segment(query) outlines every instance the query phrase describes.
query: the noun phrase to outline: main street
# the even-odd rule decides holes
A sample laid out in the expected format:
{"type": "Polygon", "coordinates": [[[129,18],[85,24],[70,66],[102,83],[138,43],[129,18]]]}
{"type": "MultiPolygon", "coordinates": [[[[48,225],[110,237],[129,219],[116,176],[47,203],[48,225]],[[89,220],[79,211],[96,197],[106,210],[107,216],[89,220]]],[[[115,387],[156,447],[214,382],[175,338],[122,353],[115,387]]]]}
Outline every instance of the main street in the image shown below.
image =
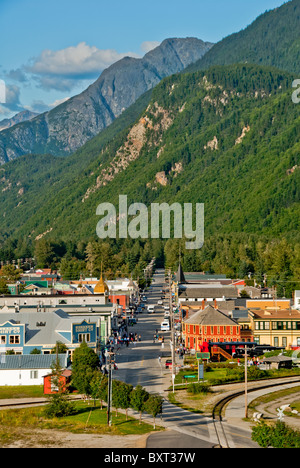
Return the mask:
{"type": "MultiPolygon", "coordinates": [[[[167,386],[170,376],[170,371],[165,371],[164,366],[165,358],[170,356],[170,332],[161,332],[160,330],[164,315],[164,311],[162,307],[158,307],[153,314],[149,314],[145,311],[137,316],[139,322],[132,327],[129,327],[128,331],[141,335],[141,342],[131,343],[128,348],[124,346],[119,352],[117,357],[118,369],[115,373],[115,378],[131,384],[135,386],[139,384],[146,388],[146,390],[152,393],[162,393],[167,386]],[[164,336],[164,348],[162,348],[162,344],[158,342],[154,343],[153,337],[157,330],[160,336],[164,336]],[[159,357],[163,359],[159,363],[159,357]]],[[[146,294],[147,300],[146,306],[153,304],[157,307],[157,302],[161,297],[161,291],[164,286],[164,270],[159,270],[158,274],[154,275],[153,282],[151,287],[146,294]]]]}
{"type": "MultiPolygon", "coordinates": [[[[136,386],[140,383],[148,392],[161,394],[165,399],[162,419],[157,422],[169,429],[163,433],[153,434],[148,439],[147,448],[210,448],[216,446],[218,442],[212,419],[182,409],[170,403],[167,398],[169,388],[171,384],[171,371],[165,369],[165,360],[171,356],[170,340],[171,336],[170,332],[160,332],[160,325],[164,318],[164,312],[163,307],[158,307],[153,314],[149,314],[145,311],[138,315],[138,323],[128,330],[141,335],[141,342],[131,343],[129,347],[123,346],[117,354],[118,371],[114,371],[114,378],[136,386]],[[164,336],[164,349],[160,342],[153,343],[153,337],[157,329],[159,335],[164,336]],[[160,363],[158,357],[162,358],[160,363]]],[[[158,270],[154,276],[152,284],[146,294],[147,300],[147,305],[153,304],[157,305],[157,301],[161,298],[161,291],[165,286],[164,277],[164,270],[158,270]]],[[[251,440],[250,433],[242,429],[228,428],[228,438],[232,447],[258,447],[251,440]]]]}

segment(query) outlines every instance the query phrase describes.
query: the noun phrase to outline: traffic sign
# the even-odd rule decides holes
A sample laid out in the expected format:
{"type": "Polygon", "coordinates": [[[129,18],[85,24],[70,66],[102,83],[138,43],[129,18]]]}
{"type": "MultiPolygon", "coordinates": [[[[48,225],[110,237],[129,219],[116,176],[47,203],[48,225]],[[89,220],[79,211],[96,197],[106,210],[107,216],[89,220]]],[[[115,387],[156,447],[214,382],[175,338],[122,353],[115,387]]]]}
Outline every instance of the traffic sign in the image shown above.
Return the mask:
{"type": "Polygon", "coordinates": [[[200,360],[201,359],[209,360],[210,358],[210,353],[196,353],[196,358],[200,360]]]}

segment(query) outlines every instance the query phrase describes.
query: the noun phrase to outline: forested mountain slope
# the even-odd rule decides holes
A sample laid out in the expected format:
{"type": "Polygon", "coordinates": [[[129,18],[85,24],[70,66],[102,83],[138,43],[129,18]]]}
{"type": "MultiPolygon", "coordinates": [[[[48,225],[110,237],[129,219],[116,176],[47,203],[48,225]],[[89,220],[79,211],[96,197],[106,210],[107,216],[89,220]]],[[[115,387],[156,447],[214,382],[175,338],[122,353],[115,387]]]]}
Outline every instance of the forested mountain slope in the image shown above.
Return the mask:
{"type": "Polygon", "coordinates": [[[293,0],[276,9],[267,12],[260,16],[249,26],[245,29],[237,33],[231,35],[214,45],[204,57],[194,64],[189,67],[188,71],[204,70],[213,65],[225,65],[237,63],[254,63],[260,65],[271,66],[291,72],[300,73],[300,0],[293,0]]]}
{"type": "Polygon", "coordinates": [[[33,160],[28,156],[1,167],[0,186],[3,198],[0,215],[2,236],[29,237],[33,241],[42,234],[50,238],[75,240],[93,238],[98,220],[96,209],[100,202],[111,202],[117,206],[119,193],[128,195],[128,203],[142,202],[148,205],[155,201],[171,203],[175,202],[205,203],[205,235],[233,233],[250,233],[272,237],[284,235],[295,239],[299,236],[300,164],[300,106],[292,103],[292,76],[283,74],[274,69],[263,68],[253,65],[236,65],[224,67],[213,67],[207,71],[173,76],[165,79],[153,90],[149,104],[149,96],[144,97],[144,109],[136,108],[132,115],[132,123],[128,129],[124,129],[125,121],[120,126],[120,132],[100,143],[97,137],[73,156],[56,167],[51,158],[43,156],[33,160]]]}

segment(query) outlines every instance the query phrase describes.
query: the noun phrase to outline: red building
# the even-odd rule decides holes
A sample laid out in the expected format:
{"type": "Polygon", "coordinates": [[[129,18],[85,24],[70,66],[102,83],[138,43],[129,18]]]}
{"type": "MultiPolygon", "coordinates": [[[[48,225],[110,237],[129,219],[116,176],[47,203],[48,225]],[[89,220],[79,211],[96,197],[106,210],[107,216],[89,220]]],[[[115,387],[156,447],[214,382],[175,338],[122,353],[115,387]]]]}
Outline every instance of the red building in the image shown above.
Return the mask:
{"type": "MultiPolygon", "coordinates": [[[[53,381],[53,374],[49,374],[43,377],[44,381],[44,394],[53,394],[58,392],[58,388],[53,381]]],[[[62,391],[65,391],[69,385],[71,380],[71,374],[72,374],[71,370],[65,369],[62,373],[60,379],[60,384],[62,391]]]]}
{"type": "Polygon", "coordinates": [[[125,312],[126,308],[129,307],[130,303],[130,294],[125,292],[122,292],[124,293],[117,291],[119,292],[113,293],[109,293],[109,300],[111,303],[120,305],[123,309],[123,312],[125,312]]]}
{"type": "Polygon", "coordinates": [[[238,323],[227,315],[216,308],[215,308],[210,305],[201,310],[197,311],[190,317],[183,322],[183,335],[185,343],[185,347],[189,349],[194,349],[197,351],[201,351],[205,342],[236,342],[241,340],[240,333],[240,327],[238,323]]]}

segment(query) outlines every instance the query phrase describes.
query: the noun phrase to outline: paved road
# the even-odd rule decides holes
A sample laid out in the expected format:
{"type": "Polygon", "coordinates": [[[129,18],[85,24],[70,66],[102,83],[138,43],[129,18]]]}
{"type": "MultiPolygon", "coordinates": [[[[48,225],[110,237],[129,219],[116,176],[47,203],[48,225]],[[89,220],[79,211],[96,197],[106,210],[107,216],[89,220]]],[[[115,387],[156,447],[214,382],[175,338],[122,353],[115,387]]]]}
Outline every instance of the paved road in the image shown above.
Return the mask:
{"type": "MultiPolygon", "coordinates": [[[[161,306],[155,313],[151,314],[144,312],[138,315],[138,323],[132,327],[129,328],[129,332],[141,334],[142,341],[134,344],[130,344],[129,347],[122,347],[117,356],[118,370],[114,373],[114,377],[125,382],[135,386],[139,384],[146,388],[150,393],[162,393],[167,386],[166,383],[169,382],[169,373],[165,371],[164,364],[166,358],[170,356],[170,332],[160,332],[160,326],[163,320],[164,314],[163,308],[161,306]],[[153,336],[158,329],[160,335],[164,336],[165,341],[163,350],[161,343],[153,343],[153,336]],[[162,365],[159,364],[158,356],[162,356],[162,365]]],[[[156,305],[161,296],[161,290],[164,285],[164,273],[162,269],[160,275],[155,275],[153,285],[146,295],[148,299],[147,305],[153,304],[156,305]]]]}
{"type": "MultiPolygon", "coordinates": [[[[167,398],[166,390],[170,386],[171,380],[170,371],[166,370],[164,365],[166,357],[171,358],[170,341],[170,332],[159,332],[165,336],[164,350],[159,343],[153,343],[153,336],[156,330],[160,330],[160,326],[164,316],[164,312],[161,308],[153,314],[142,313],[138,317],[138,324],[131,328],[134,333],[141,334],[143,341],[121,348],[117,360],[119,370],[114,372],[114,378],[124,381],[135,386],[139,384],[146,388],[150,393],[158,393],[167,398]],[[162,366],[158,360],[158,356],[162,356],[162,366]]],[[[186,411],[172,404],[166,399],[164,404],[162,421],[158,419],[157,423],[169,429],[164,433],[150,435],[146,447],[153,448],[206,448],[216,446],[218,442],[212,419],[186,411]]],[[[164,271],[160,270],[154,277],[151,289],[147,292],[148,304],[157,304],[157,300],[161,297],[161,290],[164,286],[164,271]]],[[[229,437],[231,446],[253,446],[249,432],[229,427],[229,437]]]]}

